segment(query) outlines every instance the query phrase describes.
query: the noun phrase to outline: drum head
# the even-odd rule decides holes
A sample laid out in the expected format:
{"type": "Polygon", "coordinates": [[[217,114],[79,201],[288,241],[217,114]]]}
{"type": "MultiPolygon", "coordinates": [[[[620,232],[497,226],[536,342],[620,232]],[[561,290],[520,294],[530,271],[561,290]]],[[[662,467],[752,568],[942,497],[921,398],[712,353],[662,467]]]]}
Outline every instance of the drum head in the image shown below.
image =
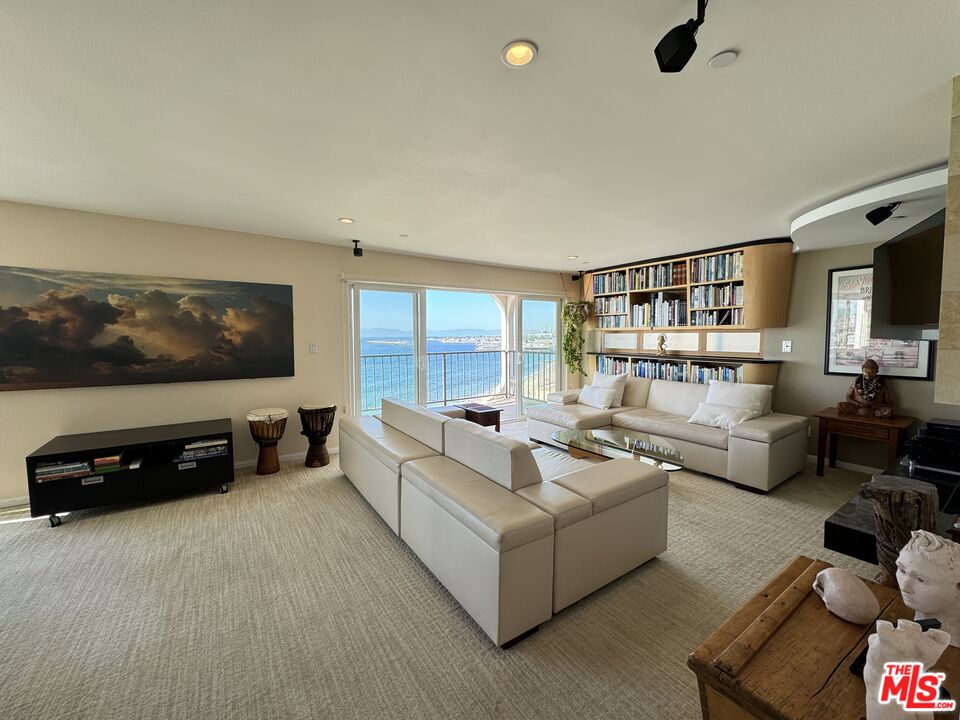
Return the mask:
{"type": "Polygon", "coordinates": [[[336,406],[331,403],[304,403],[300,405],[300,409],[306,411],[313,411],[318,410],[331,409],[335,410],[336,406]]]}
{"type": "Polygon", "coordinates": [[[288,411],[282,408],[260,408],[251,411],[247,414],[246,419],[251,422],[264,422],[271,423],[288,417],[288,411]]]}

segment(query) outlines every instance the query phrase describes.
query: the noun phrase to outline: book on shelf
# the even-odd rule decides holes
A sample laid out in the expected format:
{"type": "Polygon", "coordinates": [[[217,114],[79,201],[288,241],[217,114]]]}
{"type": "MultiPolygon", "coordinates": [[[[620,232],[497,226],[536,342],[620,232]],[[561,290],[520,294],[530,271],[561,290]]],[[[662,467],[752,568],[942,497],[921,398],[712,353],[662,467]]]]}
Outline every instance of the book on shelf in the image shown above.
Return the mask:
{"type": "Polygon", "coordinates": [[[744,320],[744,312],[743,308],[731,308],[729,309],[697,310],[692,310],[690,314],[690,325],[695,326],[719,326],[742,325],[744,320]]]}
{"type": "Polygon", "coordinates": [[[228,454],[228,450],[225,444],[223,445],[202,447],[189,450],[185,449],[173,462],[182,462],[224,456],[228,454]]]}
{"type": "Polygon", "coordinates": [[[687,364],[684,362],[664,361],[663,360],[638,360],[634,362],[633,369],[633,375],[637,377],[685,382],[688,380],[687,364]]]}
{"type": "Polygon", "coordinates": [[[37,483],[47,481],[83,477],[91,474],[91,463],[87,461],[73,461],[75,462],[52,463],[44,463],[37,466],[34,470],[34,479],[37,483]]]}
{"type": "Polygon", "coordinates": [[[102,473],[119,471],[121,468],[121,455],[113,455],[111,456],[96,458],[93,460],[94,471],[98,473],[102,473]]]}
{"type": "Polygon", "coordinates": [[[693,382],[703,384],[707,383],[711,380],[719,380],[725,382],[744,382],[743,366],[725,366],[703,365],[695,363],[691,367],[691,377],[693,382]]]}
{"type": "Polygon", "coordinates": [[[628,327],[627,321],[629,316],[625,315],[610,315],[608,316],[600,316],[596,317],[597,327],[602,329],[619,328],[624,328],[628,327]]]}
{"type": "Polygon", "coordinates": [[[691,259],[690,263],[691,273],[691,282],[706,282],[739,279],[743,277],[743,251],[733,252],[691,259]]]}
{"type": "Polygon", "coordinates": [[[631,322],[634,327],[651,327],[678,326],[687,324],[687,303],[685,299],[671,298],[661,291],[650,298],[649,302],[631,306],[631,322]]]}
{"type": "Polygon", "coordinates": [[[228,442],[225,438],[214,438],[216,439],[200,440],[194,441],[184,446],[185,450],[199,449],[200,448],[222,446],[226,446],[228,442]]]}
{"type": "Polygon", "coordinates": [[[732,283],[725,285],[703,285],[691,287],[690,297],[691,309],[743,305],[744,299],[744,289],[742,283],[732,283]]]}
{"type": "Polygon", "coordinates": [[[616,375],[628,373],[630,368],[630,362],[628,359],[605,356],[598,356],[597,361],[597,371],[602,374],[611,374],[616,375]]]}
{"type": "Polygon", "coordinates": [[[642,290],[684,285],[687,281],[686,261],[675,261],[646,267],[631,269],[628,276],[628,283],[631,290],[642,290]]]}
{"type": "Polygon", "coordinates": [[[596,298],[594,303],[595,307],[595,314],[601,315],[612,314],[625,314],[627,311],[627,295],[620,295],[618,296],[600,297],[596,298]]]}
{"type": "Polygon", "coordinates": [[[595,294],[599,294],[619,292],[626,292],[627,288],[627,272],[622,270],[599,274],[594,274],[593,279],[593,288],[595,294]]]}

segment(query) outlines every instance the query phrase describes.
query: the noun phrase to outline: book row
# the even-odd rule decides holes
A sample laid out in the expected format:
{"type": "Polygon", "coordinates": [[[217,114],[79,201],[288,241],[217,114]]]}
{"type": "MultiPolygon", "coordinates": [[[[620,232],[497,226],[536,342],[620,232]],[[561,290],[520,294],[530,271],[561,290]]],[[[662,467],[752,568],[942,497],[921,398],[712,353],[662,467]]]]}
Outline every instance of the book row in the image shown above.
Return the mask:
{"type": "Polygon", "coordinates": [[[687,282],[687,269],[686,261],[672,262],[659,265],[629,270],[629,285],[632,290],[655,289],[659,287],[665,287],[683,285],[687,282]]]}
{"type": "Polygon", "coordinates": [[[632,306],[631,311],[631,321],[634,327],[658,327],[687,325],[687,301],[678,299],[668,299],[662,292],[650,298],[650,302],[632,306]]]}
{"type": "Polygon", "coordinates": [[[744,320],[744,311],[741,307],[732,309],[716,310],[693,310],[690,314],[690,326],[713,326],[736,325],[742,325],[744,320]]]}
{"type": "Polygon", "coordinates": [[[596,318],[596,323],[598,328],[608,329],[613,328],[624,328],[628,327],[628,315],[611,315],[609,316],[600,316],[596,318]]]}
{"type": "Polygon", "coordinates": [[[709,256],[690,260],[691,282],[702,282],[738,279],[743,278],[743,255],[742,251],[709,256]]]}
{"type": "Polygon", "coordinates": [[[612,314],[616,313],[627,314],[627,295],[621,295],[622,296],[600,297],[596,298],[594,302],[596,314],[612,314]]]}
{"type": "Polygon", "coordinates": [[[691,367],[692,381],[698,383],[705,384],[712,380],[717,380],[727,382],[744,382],[744,375],[742,366],[705,366],[694,364],[691,367]]]}
{"type": "Polygon", "coordinates": [[[593,275],[593,289],[595,294],[602,293],[625,292],[627,289],[627,280],[625,270],[607,273],[593,275]]]}
{"type": "Polygon", "coordinates": [[[633,376],[638,377],[685,382],[688,380],[688,367],[686,363],[663,362],[654,360],[637,360],[633,366],[633,376]]]}
{"type": "Polygon", "coordinates": [[[742,284],[732,284],[726,285],[706,285],[693,287],[690,291],[690,305],[692,309],[708,307],[743,305],[744,301],[744,288],[742,284]]]}

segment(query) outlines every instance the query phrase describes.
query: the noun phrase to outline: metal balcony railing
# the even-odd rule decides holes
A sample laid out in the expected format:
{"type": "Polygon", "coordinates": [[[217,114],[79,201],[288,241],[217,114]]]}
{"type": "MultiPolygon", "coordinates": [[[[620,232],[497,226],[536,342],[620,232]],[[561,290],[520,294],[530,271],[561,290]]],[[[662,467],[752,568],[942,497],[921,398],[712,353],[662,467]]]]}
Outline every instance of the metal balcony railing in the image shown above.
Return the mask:
{"type": "MultiPolygon", "coordinates": [[[[506,401],[517,398],[517,351],[472,351],[433,353],[426,354],[426,391],[425,404],[436,406],[471,400],[506,401]]],[[[367,414],[379,411],[382,397],[394,397],[411,402],[415,402],[419,371],[413,354],[392,354],[388,355],[364,355],[360,357],[360,378],[361,412],[367,414]]],[[[545,402],[547,394],[556,390],[556,354],[552,352],[526,351],[522,353],[523,367],[520,389],[525,408],[528,403],[545,402]]]]}

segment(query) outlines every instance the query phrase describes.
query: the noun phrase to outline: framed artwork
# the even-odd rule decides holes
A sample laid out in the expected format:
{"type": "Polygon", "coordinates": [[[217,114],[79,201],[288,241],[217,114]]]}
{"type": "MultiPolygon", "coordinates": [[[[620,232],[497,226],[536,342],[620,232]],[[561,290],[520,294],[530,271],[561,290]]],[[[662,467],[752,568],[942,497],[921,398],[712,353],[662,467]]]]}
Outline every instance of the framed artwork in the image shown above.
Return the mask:
{"type": "Polygon", "coordinates": [[[0,266],[0,391],[294,376],[292,285],[283,285],[50,270],[0,266]]]}
{"type": "Polygon", "coordinates": [[[887,377],[929,380],[931,376],[930,341],[879,339],[870,337],[873,285],[873,266],[859,266],[828,270],[828,295],[824,374],[859,375],[862,363],[869,358],[875,360],[880,368],[880,374],[887,377]]]}

